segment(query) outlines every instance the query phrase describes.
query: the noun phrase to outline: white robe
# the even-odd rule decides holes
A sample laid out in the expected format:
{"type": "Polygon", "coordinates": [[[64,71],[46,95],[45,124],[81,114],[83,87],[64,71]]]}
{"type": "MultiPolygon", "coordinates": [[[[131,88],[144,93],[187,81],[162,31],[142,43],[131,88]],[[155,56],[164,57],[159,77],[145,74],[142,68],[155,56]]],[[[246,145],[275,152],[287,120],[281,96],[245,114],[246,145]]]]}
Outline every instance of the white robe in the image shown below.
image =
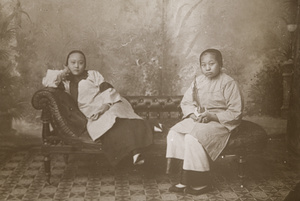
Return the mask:
{"type": "MultiPolygon", "coordinates": [[[[231,77],[222,72],[217,76],[212,79],[208,78],[203,75],[198,76],[185,93],[181,102],[181,106],[183,114],[183,120],[173,126],[170,130],[171,135],[167,139],[167,149],[166,158],[176,158],[186,160],[190,160],[189,158],[195,156],[186,154],[177,154],[180,152],[186,152],[186,149],[198,147],[199,151],[203,147],[212,160],[216,160],[216,159],[225,147],[230,136],[231,131],[235,129],[241,122],[243,106],[242,96],[236,83],[231,77]],[[199,123],[195,122],[190,118],[185,118],[189,115],[193,113],[198,106],[204,108],[218,117],[219,122],[212,121],[208,123],[199,123]],[[177,136],[175,135],[185,135],[188,134],[197,139],[200,144],[198,145],[194,143],[191,146],[185,145],[185,150],[181,144],[186,144],[183,137],[177,136]]],[[[207,171],[207,165],[203,164],[206,168],[204,170],[200,168],[198,171],[207,171]]],[[[199,161],[207,156],[201,156],[199,152],[199,161]]],[[[185,166],[189,167],[192,166],[188,164],[185,166]]],[[[206,158],[205,161],[209,161],[206,158]]]]}
{"type": "MultiPolygon", "coordinates": [[[[121,118],[134,119],[143,119],[135,113],[133,109],[129,102],[118,93],[114,88],[110,88],[101,93],[100,92],[99,85],[105,81],[102,75],[97,71],[92,70],[88,70],[88,78],[81,80],[78,84],[78,106],[82,113],[86,116],[88,120],[87,127],[88,132],[93,141],[100,137],[113,126],[115,122],[117,117],[121,118]],[[99,110],[102,105],[108,103],[113,104],[109,109],[96,120],[91,120],[91,117],[99,112],[99,110]]],[[[46,87],[52,87],[56,88],[62,81],[66,92],[70,94],[70,81],[61,79],[62,70],[48,70],[46,75],[43,79],[43,85],[46,87]]]]}

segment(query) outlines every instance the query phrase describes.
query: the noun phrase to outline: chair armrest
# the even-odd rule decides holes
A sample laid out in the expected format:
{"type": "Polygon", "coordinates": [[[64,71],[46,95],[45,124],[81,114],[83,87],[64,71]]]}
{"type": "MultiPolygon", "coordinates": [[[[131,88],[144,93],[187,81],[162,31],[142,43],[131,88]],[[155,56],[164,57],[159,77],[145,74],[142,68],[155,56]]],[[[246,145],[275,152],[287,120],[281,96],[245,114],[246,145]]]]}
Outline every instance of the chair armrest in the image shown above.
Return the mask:
{"type": "Polygon", "coordinates": [[[77,104],[70,95],[61,89],[53,88],[46,87],[46,88],[36,91],[32,98],[32,105],[35,109],[40,110],[44,110],[42,111],[49,114],[50,122],[53,128],[60,137],[65,138],[73,137],[75,138],[81,135],[86,129],[87,118],[81,112],[78,108],[77,104]]]}
{"type": "Polygon", "coordinates": [[[59,93],[58,89],[59,90],[62,91],[59,89],[47,87],[42,89],[41,89],[35,92],[33,96],[31,101],[32,105],[35,109],[40,110],[48,108],[49,105],[53,104],[54,107],[57,106],[55,98],[55,93],[59,93]]]}

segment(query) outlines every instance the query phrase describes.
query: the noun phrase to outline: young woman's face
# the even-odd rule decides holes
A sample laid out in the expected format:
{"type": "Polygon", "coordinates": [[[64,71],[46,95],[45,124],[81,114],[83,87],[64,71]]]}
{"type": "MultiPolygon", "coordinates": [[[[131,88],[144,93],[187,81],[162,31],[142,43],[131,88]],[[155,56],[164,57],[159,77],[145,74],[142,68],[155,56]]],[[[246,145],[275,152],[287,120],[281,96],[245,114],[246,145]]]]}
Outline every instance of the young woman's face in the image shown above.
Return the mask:
{"type": "Polygon", "coordinates": [[[68,66],[70,70],[73,75],[79,75],[83,73],[85,69],[85,59],[83,55],[79,53],[73,53],[69,56],[68,61],[68,66]]]}
{"type": "Polygon", "coordinates": [[[210,53],[207,53],[203,55],[202,54],[200,66],[202,72],[206,77],[211,78],[215,77],[216,76],[220,73],[221,67],[216,59],[215,55],[210,53]]]}

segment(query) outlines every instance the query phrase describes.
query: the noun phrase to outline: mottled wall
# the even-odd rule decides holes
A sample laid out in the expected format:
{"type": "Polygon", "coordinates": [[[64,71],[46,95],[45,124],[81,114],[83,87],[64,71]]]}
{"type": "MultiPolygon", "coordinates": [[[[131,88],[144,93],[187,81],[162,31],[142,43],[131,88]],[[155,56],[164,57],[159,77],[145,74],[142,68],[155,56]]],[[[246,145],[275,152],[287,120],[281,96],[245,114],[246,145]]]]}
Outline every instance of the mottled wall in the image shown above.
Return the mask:
{"type": "MultiPolygon", "coordinates": [[[[264,63],[273,58],[269,55],[281,48],[282,44],[287,42],[288,37],[285,23],[282,18],[284,13],[283,6],[283,2],[270,0],[263,1],[257,0],[231,0],[221,1],[201,0],[179,1],[166,1],[165,6],[165,31],[166,35],[164,41],[167,48],[164,58],[164,62],[165,72],[169,72],[173,78],[176,77],[179,79],[172,79],[175,83],[164,88],[167,93],[183,93],[195,74],[199,73],[199,54],[204,50],[211,47],[222,50],[225,70],[239,81],[243,88],[248,88],[252,82],[254,73],[264,66],[264,63]]],[[[167,77],[164,82],[165,87],[169,81],[167,77]]],[[[247,90],[244,92],[247,97],[247,90]]]]}
{"type": "MultiPolygon", "coordinates": [[[[271,61],[279,59],[277,53],[288,41],[289,37],[283,17],[284,12],[283,1],[267,0],[141,0],[55,0],[48,1],[42,0],[20,0],[22,10],[29,14],[30,19],[24,15],[20,18],[22,27],[18,37],[19,54],[18,61],[19,68],[26,82],[25,91],[28,103],[34,91],[41,88],[41,80],[47,69],[60,69],[65,61],[65,57],[70,50],[75,49],[83,50],[87,57],[88,68],[99,70],[123,95],[174,95],[183,94],[195,75],[199,73],[199,55],[204,49],[212,47],[220,49],[223,54],[225,71],[237,79],[241,85],[244,94],[247,100],[250,85],[255,81],[254,74],[271,61]]],[[[1,0],[8,2],[15,2],[12,0],[1,0]]]]}
{"type": "Polygon", "coordinates": [[[88,69],[95,69],[100,71],[108,81],[112,82],[119,91],[128,94],[158,94],[158,79],[156,75],[159,71],[160,62],[162,59],[162,1],[148,1],[132,0],[128,1],[116,0],[97,1],[93,0],[54,0],[48,1],[38,0],[22,1],[23,8],[30,16],[33,24],[27,23],[28,32],[34,32],[32,34],[36,57],[34,68],[45,71],[48,68],[58,69],[61,68],[69,51],[75,49],[79,49],[84,51],[87,57],[88,69]]]}

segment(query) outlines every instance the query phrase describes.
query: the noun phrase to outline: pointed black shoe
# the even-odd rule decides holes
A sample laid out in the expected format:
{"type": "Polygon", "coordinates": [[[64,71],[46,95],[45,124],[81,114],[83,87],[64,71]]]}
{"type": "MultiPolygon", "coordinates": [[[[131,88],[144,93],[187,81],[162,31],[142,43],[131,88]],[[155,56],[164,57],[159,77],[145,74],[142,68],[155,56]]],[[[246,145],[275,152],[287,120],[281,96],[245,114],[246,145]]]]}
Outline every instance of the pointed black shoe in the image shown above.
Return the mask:
{"type": "Polygon", "coordinates": [[[212,190],[211,186],[209,185],[207,185],[207,186],[199,190],[192,189],[191,187],[186,187],[184,191],[186,194],[197,195],[205,194],[206,193],[212,190]]]}

